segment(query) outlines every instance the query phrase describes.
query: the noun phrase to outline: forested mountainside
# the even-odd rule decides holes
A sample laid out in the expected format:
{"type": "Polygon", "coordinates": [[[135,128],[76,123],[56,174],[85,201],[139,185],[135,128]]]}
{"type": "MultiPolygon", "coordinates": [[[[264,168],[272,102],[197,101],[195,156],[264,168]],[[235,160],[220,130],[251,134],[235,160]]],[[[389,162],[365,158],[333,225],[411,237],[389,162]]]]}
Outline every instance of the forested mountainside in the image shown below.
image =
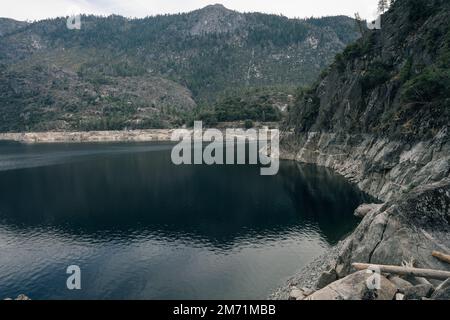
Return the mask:
{"type": "Polygon", "coordinates": [[[367,30],[363,38],[346,48],[342,54],[338,54],[332,66],[325,71],[317,82],[309,89],[298,92],[294,106],[290,110],[287,126],[298,133],[311,132],[323,132],[357,134],[366,133],[392,138],[419,140],[433,137],[450,123],[450,2],[446,0],[397,0],[392,4],[392,8],[382,16],[382,30],[367,30]]]}
{"type": "Polygon", "coordinates": [[[0,18],[0,37],[16,31],[27,25],[27,23],[25,22],[17,21],[12,19],[4,18],[0,18]]]}
{"type": "MultiPolygon", "coordinates": [[[[236,89],[236,95],[258,92],[258,88],[272,88],[267,91],[275,93],[264,100],[274,102],[270,113],[277,113],[276,106],[283,105],[293,88],[311,83],[333,59],[335,55],[360,36],[354,20],[343,16],[301,20],[257,13],[241,13],[229,10],[220,5],[213,5],[190,13],[150,17],[143,19],[129,19],[118,16],[103,17],[81,16],[81,30],[67,30],[65,18],[46,20],[33,23],[22,23],[7,19],[0,20],[0,131],[80,130],[167,127],[179,126],[192,118],[192,111],[199,106],[216,106],[223,111],[225,106],[221,101],[232,102],[234,110],[247,106],[248,98],[228,99],[236,89]]],[[[261,120],[267,112],[253,111],[238,116],[261,120]]],[[[231,116],[218,112],[216,118],[236,118],[236,111],[231,116]]]]}

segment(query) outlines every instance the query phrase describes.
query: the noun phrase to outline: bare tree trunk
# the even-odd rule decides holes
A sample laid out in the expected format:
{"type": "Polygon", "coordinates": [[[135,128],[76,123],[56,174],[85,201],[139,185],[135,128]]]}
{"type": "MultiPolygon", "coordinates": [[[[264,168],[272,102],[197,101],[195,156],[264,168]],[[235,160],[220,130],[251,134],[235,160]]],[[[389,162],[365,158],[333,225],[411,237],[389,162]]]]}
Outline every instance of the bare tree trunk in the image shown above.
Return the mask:
{"type": "Polygon", "coordinates": [[[432,256],[442,261],[450,264],[450,255],[442,253],[437,251],[433,251],[432,256]]]}
{"type": "Polygon", "coordinates": [[[387,273],[400,275],[405,276],[423,277],[425,278],[439,280],[446,280],[450,278],[450,272],[428,269],[423,269],[403,267],[396,266],[380,265],[369,264],[357,263],[353,263],[352,265],[355,269],[359,270],[376,269],[380,270],[381,273],[387,273]]]}

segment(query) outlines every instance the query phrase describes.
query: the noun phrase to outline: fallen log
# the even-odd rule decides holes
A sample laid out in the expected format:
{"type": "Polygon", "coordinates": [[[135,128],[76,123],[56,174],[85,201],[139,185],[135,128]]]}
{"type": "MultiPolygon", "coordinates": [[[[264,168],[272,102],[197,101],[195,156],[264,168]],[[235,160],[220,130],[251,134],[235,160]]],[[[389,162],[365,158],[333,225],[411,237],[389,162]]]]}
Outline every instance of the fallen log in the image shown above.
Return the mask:
{"type": "Polygon", "coordinates": [[[442,253],[437,251],[433,251],[432,254],[432,256],[438,259],[443,262],[449,263],[450,265],[450,255],[442,253]]]}
{"type": "Polygon", "coordinates": [[[371,269],[378,270],[382,273],[394,274],[398,275],[407,276],[411,276],[420,277],[437,280],[446,280],[450,278],[450,272],[446,271],[435,270],[429,269],[422,269],[405,267],[382,265],[369,264],[359,263],[353,263],[352,266],[357,270],[364,270],[371,269]]]}

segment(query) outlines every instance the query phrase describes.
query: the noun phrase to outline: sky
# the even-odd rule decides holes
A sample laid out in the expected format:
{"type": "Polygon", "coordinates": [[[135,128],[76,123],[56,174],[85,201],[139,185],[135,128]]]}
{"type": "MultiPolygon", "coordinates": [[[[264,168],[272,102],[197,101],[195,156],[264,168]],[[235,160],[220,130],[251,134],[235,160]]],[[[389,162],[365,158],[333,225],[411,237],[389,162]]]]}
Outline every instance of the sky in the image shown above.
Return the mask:
{"type": "Polygon", "coordinates": [[[293,18],[316,17],[332,15],[341,15],[354,16],[355,12],[359,12],[362,17],[371,21],[376,15],[377,0],[97,0],[0,0],[0,17],[6,17],[21,20],[34,21],[52,17],[65,16],[80,13],[102,15],[117,14],[129,17],[142,17],[159,14],[186,12],[201,8],[207,5],[219,3],[230,9],[242,12],[259,12],[279,14],[293,18]]]}

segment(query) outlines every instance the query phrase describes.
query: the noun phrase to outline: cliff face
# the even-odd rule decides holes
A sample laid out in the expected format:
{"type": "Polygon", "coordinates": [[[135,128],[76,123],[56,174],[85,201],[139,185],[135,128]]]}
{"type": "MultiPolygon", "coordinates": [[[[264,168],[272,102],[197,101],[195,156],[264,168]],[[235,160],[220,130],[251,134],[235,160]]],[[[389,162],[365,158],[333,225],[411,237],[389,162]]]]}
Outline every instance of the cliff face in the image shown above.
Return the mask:
{"type": "Polygon", "coordinates": [[[416,266],[449,269],[449,266],[438,262],[431,255],[432,250],[450,251],[450,178],[450,142],[448,133],[450,106],[450,2],[437,0],[431,1],[397,0],[392,7],[382,18],[382,29],[368,32],[362,40],[346,49],[313,87],[298,94],[295,106],[291,109],[282,140],[283,156],[287,158],[332,168],[359,186],[363,190],[386,203],[383,207],[367,215],[354,233],[345,240],[337,258],[330,267],[340,278],[352,273],[351,262],[390,264],[398,265],[403,261],[415,260],[416,266]]]}
{"type": "Polygon", "coordinates": [[[439,181],[450,175],[450,146],[447,129],[443,129],[432,139],[410,143],[399,140],[392,140],[368,134],[352,134],[311,132],[297,136],[290,133],[283,138],[283,158],[290,159],[308,163],[312,163],[331,168],[358,185],[361,189],[380,200],[387,201],[406,193],[418,186],[439,181]]]}
{"type": "Polygon", "coordinates": [[[381,30],[368,31],[361,40],[346,48],[343,54],[339,54],[330,68],[323,73],[321,78],[313,87],[298,94],[296,106],[291,110],[288,126],[298,133],[312,132],[317,131],[339,133],[366,133],[389,138],[416,141],[434,137],[442,128],[449,125],[450,115],[450,2],[441,0],[424,1],[408,0],[397,0],[389,12],[382,16],[382,25],[381,30]]]}

